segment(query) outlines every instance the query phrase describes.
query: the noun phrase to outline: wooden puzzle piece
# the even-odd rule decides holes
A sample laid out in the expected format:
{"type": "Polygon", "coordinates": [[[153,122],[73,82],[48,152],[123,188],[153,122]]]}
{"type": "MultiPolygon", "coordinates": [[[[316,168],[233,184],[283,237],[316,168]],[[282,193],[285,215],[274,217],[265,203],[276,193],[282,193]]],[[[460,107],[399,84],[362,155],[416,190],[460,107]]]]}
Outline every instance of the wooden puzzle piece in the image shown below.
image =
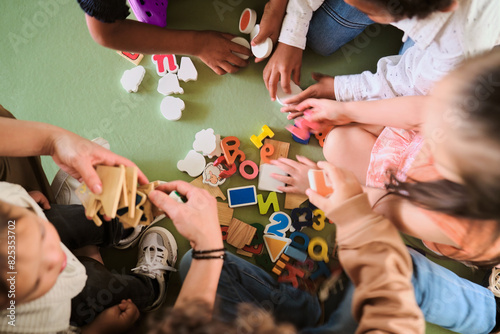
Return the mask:
{"type": "Polygon", "coordinates": [[[179,98],[170,96],[166,96],[162,101],[160,107],[161,112],[164,117],[168,120],[173,121],[179,120],[182,116],[182,112],[185,108],[185,104],[183,100],[179,98]]]}
{"type": "Polygon", "coordinates": [[[291,94],[287,94],[283,89],[281,85],[281,82],[278,82],[277,87],[276,96],[276,100],[283,106],[287,105],[284,102],[284,101],[293,97],[294,97],[299,94],[303,91],[299,86],[292,81],[290,81],[291,94]]]}
{"type": "Polygon", "coordinates": [[[145,55],[138,53],[134,53],[122,51],[117,51],[118,54],[129,61],[136,65],[139,65],[145,55]]]}
{"type": "Polygon", "coordinates": [[[246,186],[227,189],[227,193],[229,208],[233,208],[258,204],[257,203],[257,199],[256,190],[255,186],[246,186]]]}
{"type": "Polygon", "coordinates": [[[232,218],[228,231],[227,243],[239,249],[243,248],[245,245],[250,244],[253,238],[256,231],[256,228],[239,220],[235,218],[232,218]]]}
{"type": "Polygon", "coordinates": [[[285,248],[291,243],[290,239],[273,235],[264,235],[264,243],[269,254],[270,259],[273,263],[277,261],[277,260],[281,255],[284,251],[285,248]]]}
{"type": "Polygon", "coordinates": [[[207,190],[212,196],[217,198],[218,197],[225,201],[226,197],[222,192],[218,186],[214,187],[208,185],[203,183],[203,176],[199,176],[199,177],[189,183],[199,188],[207,190]]]}
{"type": "Polygon", "coordinates": [[[276,192],[270,192],[265,202],[262,194],[258,194],[257,199],[258,201],[259,211],[261,215],[267,214],[267,213],[272,204],[273,208],[273,211],[276,212],[280,210],[279,208],[279,204],[278,199],[276,192]]]}
{"type": "Polygon", "coordinates": [[[134,228],[139,224],[144,213],[141,207],[146,201],[146,195],[140,191],[136,191],[136,197],[133,202],[135,207],[134,208],[134,216],[130,217],[127,210],[119,210],[118,215],[118,219],[124,226],[124,228],[134,228]]]}
{"type": "Polygon", "coordinates": [[[240,32],[247,34],[251,33],[256,23],[257,18],[257,14],[255,10],[248,8],[246,8],[242,13],[239,20],[239,28],[240,32]]]}
{"type": "Polygon", "coordinates": [[[168,73],[160,79],[158,83],[157,90],[160,93],[164,95],[179,94],[183,94],[184,92],[182,88],[180,87],[178,79],[176,75],[172,73],[168,73]]]}
{"type": "Polygon", "coordinates": [[[272,145],[268,143],[263,145],[260,151],[260,156],[261,158],[260,165],[265,164],[269,164],[271,160],[270,158],[274,153],[275,150],[273,145],[272,145]]]}
{"type": "Polygon", "coordinates": [[[77,197],[85,208],[85,213],[87,217],[91,217],[94,215],[90,215],[90,210],[91,206],[95,201],[95,196],[87,186],[85,183],[81,183],[77,189],[75,189],[75,193],[77,197]]]}
{"type": "Polygon", "coordinates": [[[98,198],[102,204],[105,215],[111,218],[115,218],[120,196],[122,192],[123,183],[125,179],[125,167],[122,165],[118,167],[115,167],[99,165],[96,169],[97,174],[102,182],[102,193],[96,196],[97,200],[98,198]]]}
{"type": "Polygon", "coordinates": [[[124,89],[129,93],[133,92],[137,92],[140,85],[141,84],[146,72],[145,68],[142,66],[138,66],[134,68],[129,70],[126,70],[123,74],[120,80],[120,82],[124,89]]]}
{"type": "Polygon", "coordinates": [[[233,216],[234,209],[230,208],[229,207],[226,203],[218,202],[217,203],[217,208],[219,221],[220,225],[227,226],[229,226],[232,220],[233,216]]]}
{"type": "Polygon", "coordinates": [[[240,157],[238,161],[242,162],[244,161],[246,157],[244,152],[239,149],[240,143],[239,139],[237,137],[233,136],[228,136],[230,137],[225,137],[221,142],[221,146],[226,160],[228,164],[229,165],[233,165],[235,161],[238,156],[240,157]]]}
{"type": "Polygon", "coordinates": [[[167,75],[167,71],[169,73],[177,73],[177,72],[179,68],[177,64],[175,55],[171,54],[167,54],[169,55],[154,55],[152,56],[152,60],[156,67],[157,74],[161,76],[167,75]]]}
{"type": "Polygon", "coordinates": [[[286,193],[285,196],[285,209],[290,209],[290,210],[298,207],[304,202],[308,199],[307,195],[302,194],[286,193]]]}
{"type": "Polygon", "coordinates": [[[201,130],[195,134],[195,140],[193,143],[193,150],[200,152],[205,156],[207,156],[216,149],[216,136],[212,128],[210,128],[201,130]]]}
{"type": "MultiPolygon", "coordinates": [[[[241,37],[236,37],[232,39],[231,42],[241,45],[249,49],[251,48],[250,44],[245,38],[241,37]]],[[[236,52],[233,51],[234,54],[241,58],[245,60],[249,58],[249,56],[248,55],[236,52]]]]}
{"type": "Polygon", "coordinates": [[[178,79],[183,81],[185,82],[192,81],[190,80],[196,81],[198,77],[198,73],[192,61],[189,57],[182,57],[181,60],[180,68],[178,72],[178,79]]]}
{"type": "Polygon", "coordinates": [[[290,143],[286,142],[279,141],[272,139],[268,139],[268,138],[264,140],[264,144],[270,144],[274,147],[274,151],[272,155],[268,156],[270,160],[275,160],[281,157],[286,158],[288,157],[289,147],[290,149],[290,143]]]}
{"type": "Polygon", "coordinates": [[[267,137],[271,138],[274,137],[274,132],[266,125],[265,124],[262,128],[262,132],[257,136],[256,135],[252,135],[250,138],[251,142],[258,148],[259,148],[263,145],[262,141],[267,137]]]}
{"type": "Polygon", "coordinates": [[[204,168],[205,170],[206,163],[205,159],[203,155],[191,149],[183,160],[178,161],[177,168],[181,171],[186,172],[192,177],[196,177],[203,173],[204,168]]]}
{"type": "Polygon", "coordinates": [[[239,169],[240,175],[244,178],[248,180],[251,180],[256,178],[259,172],[259,168],[256,163],[250,160],[245,160],[240,164],[239,169]],[[245,167],[249,167],[253,170],[252,171],[251,173],[247,173],[245,169],[245,167]]]}
{"type": "Polygon", "coordinates": [[[328,245],[326,241],[322,238],[320,237],[315,237],[310,240],[308,247],[308,251],[309,257],[315,261],[323,261],[326,263],[330,262],[329,261],[328,250],[328,245]],[[318,252],[317,248],[321,249],[318,252]]]}
{"type": "Polygon", "coordinates": [[[243,249],[243,248],[241,249],[237,249],[236,252],[237,254],[242,255],[248,257],[253,257],[254,254],[251,252],[249,252],[243,249]]]}
{"type": "Polygon", "coordinates": [[[286,232],[290,229],[291,224],[292,220],[286,213],[282,212],[275,212],[269,217],[270,224],[266,225],[264,233],[271,234],[281,237],[285,237],[286,232]]]}
{"type": "Polygon", "coordinates": [[[221,174],[224,170],[221,164],[216,166],[213,164],[215,163],[209,162],[206,166],[204,170],[202,175],[203,177],[203,183],[209,185],[213,187],[216,187],[222,184],[226,181],[226,178],[224,178],[220,176],[221,174]]]}
{"type": "Polygon", "coordinates": [[[281,193],[283,192],[277,188],[280,187],[284,187],[285,183],[278,180],[272,177],[271,174],[277,174],[285,176],[289,175],[279,167],[274,165],[268,164],[262,164],[260,167],[259,179],[258,184],[258,190],[273,191],[281,193]]]}

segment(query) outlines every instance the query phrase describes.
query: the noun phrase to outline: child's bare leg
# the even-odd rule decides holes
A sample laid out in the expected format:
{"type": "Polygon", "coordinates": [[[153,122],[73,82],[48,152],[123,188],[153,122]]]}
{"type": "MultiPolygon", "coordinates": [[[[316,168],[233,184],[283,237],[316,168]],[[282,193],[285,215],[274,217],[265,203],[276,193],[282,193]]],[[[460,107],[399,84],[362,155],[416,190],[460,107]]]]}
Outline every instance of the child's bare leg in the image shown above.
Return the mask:
{"type": "Polygon", "coordinates": [[[348,169],[354,172],[361,184],[366,184],[366,176],[370,160],[372,148],[378,136],[385,127],[369,125],[347,125],[334,128],[326,137],[323,149],[323,153],[327,161],[339,167],[348,169]]]}

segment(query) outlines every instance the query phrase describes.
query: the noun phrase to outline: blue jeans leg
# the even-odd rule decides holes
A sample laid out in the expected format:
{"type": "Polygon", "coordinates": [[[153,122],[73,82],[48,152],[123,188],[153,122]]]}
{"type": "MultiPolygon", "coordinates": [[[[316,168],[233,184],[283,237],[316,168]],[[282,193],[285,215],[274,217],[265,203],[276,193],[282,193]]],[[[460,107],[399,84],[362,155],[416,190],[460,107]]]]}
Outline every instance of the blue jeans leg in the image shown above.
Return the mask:
{"type": "Polygon", "coordinates": [[[307,45],[317,53],[325,56],[331,54],[363,32],[367,26],[374,23],[368,16],[354,7],[350,6],[342,0],[325,0],[321,7],[316,10],[310,23],[307,38],[307,45]]]}
{"type": "MultiPolygon", "coordinates": [[[[288,284],[280,284],[264,270],[228,252],[224,263],[217,291],[218,299],[218,313],[220,318],[225,321],[233,321],[237,314],[238,303],[250,303],[270,311],[278,321],[289,321],[299,328],[315,326],[321,314],[321,308],[317,298],[304,291],[296,289],[288,284]]],[[[180,275],[184,278],[189,268],[192,259],[190,251],[182,259],[180,267],[180,275]]]]}

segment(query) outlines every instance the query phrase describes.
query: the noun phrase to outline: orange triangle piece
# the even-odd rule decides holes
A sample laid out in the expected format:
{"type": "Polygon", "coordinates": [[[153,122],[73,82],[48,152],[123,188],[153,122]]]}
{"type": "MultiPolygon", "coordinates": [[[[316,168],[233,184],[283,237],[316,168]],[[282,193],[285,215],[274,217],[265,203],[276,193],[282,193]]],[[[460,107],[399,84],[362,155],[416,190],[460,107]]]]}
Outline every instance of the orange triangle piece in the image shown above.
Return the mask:
{"type": "Polygon", "coordinates": [[[272,262],[276,262],[284,251],[287,246],[291,243],[291,239],[287,238],[285,238],[273,235],[264,235],[263,237],[266,248],[268,251],[270,258],[272,262]]]}

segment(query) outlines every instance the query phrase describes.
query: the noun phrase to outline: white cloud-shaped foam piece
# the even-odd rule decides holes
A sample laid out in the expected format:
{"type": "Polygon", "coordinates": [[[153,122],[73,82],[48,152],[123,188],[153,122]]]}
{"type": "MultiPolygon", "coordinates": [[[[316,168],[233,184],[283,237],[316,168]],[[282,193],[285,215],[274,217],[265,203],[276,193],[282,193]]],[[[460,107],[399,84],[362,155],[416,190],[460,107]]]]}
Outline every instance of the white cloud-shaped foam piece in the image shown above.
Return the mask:
{"type": "Polygon", "coordinates": [[[182,116],[182,112],[185,108],[185,104],[183,100],[179,98],[170,96],[166,96],[162,101],[160,107],[161,112],[164,117],[168,120],[173,121],[179,120],[182,116]]]}
{"type": "Polygon", "coordinates": [[[210,159],[214,157],[215,156],[219,157],[223,153],[221,145],[221,139],[219,134],[217,134],[216,137],[216,146],[215,150],[211,152],[208,156],[210,159]]]}
{"type": "Polygon", "coordinates": [[[157,91],[162,94],[164,95],[177,94],[183,94],[184,92],[182,88],[180,87],[178,79],[176,74],[172,73],[168,73],[160,79],[158,83],[157,91]]]}
{"type": "Polygon", "coordinates": [[[145,68],[142,66],[138,66],[136,67],[125,71],[122,76],[120,82],[123,87],[126,91],[130,93],[133,92],[137,92],[139,85],[141,84],[146,72],[145,68]]]}
{"type": "Polygon", "coordinates": [[[191,149],[183,160],[178,161],[177,168],[181,171],[186,172],[192,177],[196,177],[203,173],[204,169],[205,169],[206,163],[205,159],[203,155],[191,149]]]}
{"type": "Polygon", "coordinates": [[[193,143],[193,148],[195,151],[202,152],[203,155],[206,156],[210,154],[216,149],[216,137],[213,128],[209,128],[199,131],[195,136],[195,140],[193,143]]]}
{"type": "Polygon", "coordinates": [[[178,79],[183,81],[185,82],[192,81],[190,80],[196,81],[198,77],[198,73],[192,61],[189,57],[182,57],[181,59],[180,68],[178,72],[178,79]]]}

